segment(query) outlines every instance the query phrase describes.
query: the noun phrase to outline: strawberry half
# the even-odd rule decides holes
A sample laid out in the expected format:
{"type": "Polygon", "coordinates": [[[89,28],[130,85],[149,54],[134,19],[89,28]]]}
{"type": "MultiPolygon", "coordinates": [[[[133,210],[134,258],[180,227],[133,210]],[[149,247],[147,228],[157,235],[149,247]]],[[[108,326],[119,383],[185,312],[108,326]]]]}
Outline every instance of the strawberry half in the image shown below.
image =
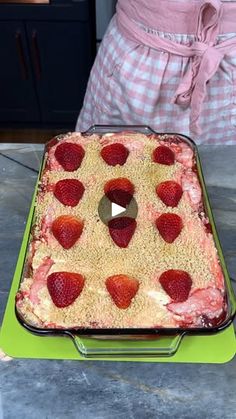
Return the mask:
{"type": "Polygon", "coordinates": [[[108,224],[109,232],[112,239],[117,245],[118,246],[122,248],[126,248],[128,245],[135,231],[137,225],[136,220],[130,217],[120,217],[112,219],[108,222],[108,224]]]}
{"type": "Polygon", "coordinates": [[[78,204],[83,195],[84,191],[85,190],[83,185],[79,180],[75,179],[65,179],[57,182],[54,189],[54,196],[64,205],[74,207],[78,204]]]}
{"type": "Polygon", "coordinates": [[[53,235],[62,246],[62,247],[66,249],[70,249],[76,242],[78,240],[82,233],[83,227],[83,222],[79,219],[73,216],[67,215],[62,215],[55,219],[51,227],[53,235]]]}
{"type": "Polygon", "coordinates": [[[59,308],[67,307],[75,301],[80,294],[84,286],[84,280],[83,276],[77,273],[67,272],[61,271],[63,272],[57,272],[50,274],[47,278],[47,287],[50,295],[54,304],[59,308]]]}
{"type": "Polygon", "coordinates": [[[183,225],[182,218],[176,214],[170,213],[165,213],[161,215],[156,219],[156,226],[159,232],[162,237],[167,243],[171,243],[178,237],[181,232],[183,225]]]}
{"type": "Polygon", "coordinates": [[[160,164],[167,165],[173,165],[175,161],[175,155],[173,151],[168,147],[163,145],[164,146],[160,145],[162,146],[158,146],[153,152],[153,161],[160,164]]]}
{"type": "Polygon", "coordinates": [[[109,181],[105,184],[104,188],[104,192],[109,199],[110,201],[122,206],[126,207],[130,202],[132,198],[134,191],[134,185],[126,178],[117,178],[109,181]]]}
{"type": "Polygon", "coordinates": [[[55,152],[55,156],[59,164],[63,167],[65,171],[67,171],[71,172],[77,170],[80,166],[85,154],[85,152],[82,146],[75,143],[66,142],[59,144],[56,148],[55,152]]]}
{"type": "Polygon", "coordinates": [[[124,165],[126,161],[129,154],[129,151],[123,144],[119,143],[113,143],[102,148],[101,153],[101,155],[103,159],[107,164],[111,166],[120,165],[124,165]]]}
{"type": "Polygon", "coordinates": [[[115,275],[110,277],[106,281],[106,287],[109,293],[117,307],[121,309],[126,309],[129,307],[139,288],[139,281],[133,278],[129,277],[125,275],[115,275]]]}
{"type": "Polygon", "coordinates": [[[157,185],[156,190],[156,192],[158,196],[162,201],[165,205],[172,207],[176,207],[178,204],[182,196],[183,192],[181,185],[174,181],[166,181],[157,185]]]}
{"type": "Polygon", "coordinates": [[[171,269],[162,273],[159,279],[160,284],[165,291],[171,298],[174,302],[182,302],[187,300],[191,289],[192,284],[192,280],[190,276],[186,271],[178,270],[171,269]]]}

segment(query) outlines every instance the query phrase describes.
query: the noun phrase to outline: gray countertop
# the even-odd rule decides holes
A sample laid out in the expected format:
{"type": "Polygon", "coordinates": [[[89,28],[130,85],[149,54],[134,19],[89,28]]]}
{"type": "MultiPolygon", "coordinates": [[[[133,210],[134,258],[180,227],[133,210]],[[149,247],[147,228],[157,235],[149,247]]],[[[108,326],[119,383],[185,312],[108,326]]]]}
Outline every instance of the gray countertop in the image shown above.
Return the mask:
{"type": "MultiPolygon", "coordinates": [[[[0,419],[45,419],[84,418],[113,419],[192,418],[231,419],[236,418],[236,359],[226,364],[220,365],[192,364],[156,364],[96,362],[60,361],[14,359],[8,362],[0,361],[0,419]]],[[[0,311],[0,325],[2,320],[20,246],[42,153],[42,145],[0,144],[0,311]]],[[[213,210],[230,275],[236,279],[236,173],[235,169],[236,153],[236,146],[200,146],[199,150],[213,210]]]]}

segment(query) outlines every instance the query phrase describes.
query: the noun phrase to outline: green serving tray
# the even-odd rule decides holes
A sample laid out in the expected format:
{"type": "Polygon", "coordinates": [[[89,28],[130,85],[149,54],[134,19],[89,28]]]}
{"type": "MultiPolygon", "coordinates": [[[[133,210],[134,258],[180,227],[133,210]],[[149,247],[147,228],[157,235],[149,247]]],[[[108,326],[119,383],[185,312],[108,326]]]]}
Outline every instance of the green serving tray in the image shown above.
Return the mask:
{"type": "MultiPolygon", "coordinates": [[[[222,331],[215,334],[200,336],[201,335],[191,336],[185,335],[180,343],[178,350],[170,357],[150,355],[140,356],[129,355],[120,357],[115,355],[109,356],[105,355],[101,357],[92,356],[85,358],[79,353],[72,339],[63,336],[59,337],[51,336],[36,336],[25,329],[18,321],[15,314],[15,296],[18,289],[23,267],[34,210],[36,187],[29,214],[18,259],[4,317],[0,333],[0,346],[6,354],[12,357],[23,358],[58,359],[83,360],[134,361],[145,362],[177,362],[200,363],[224,363],[229,361],[234,357],[236,350],[236,342],[233,324],[222,331]]],[[[108,346],[111,351],[121,345],[123,350],[126,346],[128,350],[132,344],[135,350],[145,347],[149,352],[155,352],[155,345],[157,350],[161,339],[141,341],[100,341],[93,339],[79,338],[79,343],[95,351],[97,347],[108,346]]]]}
{"type": "MultiPolygon", "coordinates": [[[[23,239],[23,242],[14,277],[12,284],[0,334],[0,346],[7,355],[18,358],[52,359],[87,360],[77,350],[72,340],[66,337],[42,336],[38,336],[34,335],[25,329],[18,321],[15,314],[15,295],[18,289],[19,280],[19,276],[22,266],[22,258],[24,254],[25,246],[23,239]]],[[[185,336],[182,341],[179,348],[175,354],[170,357],[151,356],[139,357],[129,356],[115,357],[117,356],[92,357],[87,359],[92,360],[124,361],[149,362],[172,362],[205,363],[225,363],[229,361],[234,357],[236,349],[236,343],[233,325],[214,335],[204,336],[185,336]]],[[[147,341],[144,343],[147,348],[155,348],[155,341],[147,341]]],[[[98,341],[90,338],[90,347],[96,348],[98,341]]],[[[144,341],[140,342],[136,341],[131,343],[137,348],[143,346],[144,341]]],[[[130,347],[130,342],[126,341],[121,341],[122,347],[130,347]]],[[[117,345],[117,342],[108,341],[111,349],[117,345]]],[[[86,345],[86,339],[80,339],[86,345]]]]}

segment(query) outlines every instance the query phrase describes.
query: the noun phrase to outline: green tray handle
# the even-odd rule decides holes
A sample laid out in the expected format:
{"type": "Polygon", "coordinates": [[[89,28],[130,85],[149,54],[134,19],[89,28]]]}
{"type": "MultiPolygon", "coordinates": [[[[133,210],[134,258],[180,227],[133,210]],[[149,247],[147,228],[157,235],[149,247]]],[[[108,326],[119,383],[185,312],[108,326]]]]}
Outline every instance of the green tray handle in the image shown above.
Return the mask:
{"type": "Polygon", "coordinates": [[[120,338],[116,337],[116,339],[109,337],[104,338],[92,337],[83,337],[72,334],[70,335],[73,339],[76,348],[83,358],[95,357],[103,357],[108,356],[110,357],[125,356],[129,355],[133,357],[135,356],[162,357],[172,357],[177,351],[186,332],[182,332],[172,336],[156,336],[143,339],[131,337],[127,338],[120,338]]]}

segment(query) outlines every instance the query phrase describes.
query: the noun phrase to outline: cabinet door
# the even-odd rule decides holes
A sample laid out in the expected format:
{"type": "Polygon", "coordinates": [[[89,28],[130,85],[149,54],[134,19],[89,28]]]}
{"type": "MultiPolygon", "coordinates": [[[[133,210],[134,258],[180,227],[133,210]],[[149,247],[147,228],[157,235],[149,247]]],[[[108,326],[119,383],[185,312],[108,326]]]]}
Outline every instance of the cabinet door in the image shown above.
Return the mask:
{"type": "Polygon", "coordinates": [[[20,22],[6,22],[0,21],[0,108],[0,122],[34,122],[39,120],[39,113],[36,95],[32,74],[26,40],[24,25],[20,22]]]}
{"type": "Polygon", "coordinates": [[[82,107],[83,99],[89,74],[93,59],[91,33],[88,22],[71,21],[69,22],[58,21],[54,22],[31,22],[27,24],[27,31],[39,99],[42,118],[43,123],[69,123],[73,129],[80,109],[82,107]]]}

